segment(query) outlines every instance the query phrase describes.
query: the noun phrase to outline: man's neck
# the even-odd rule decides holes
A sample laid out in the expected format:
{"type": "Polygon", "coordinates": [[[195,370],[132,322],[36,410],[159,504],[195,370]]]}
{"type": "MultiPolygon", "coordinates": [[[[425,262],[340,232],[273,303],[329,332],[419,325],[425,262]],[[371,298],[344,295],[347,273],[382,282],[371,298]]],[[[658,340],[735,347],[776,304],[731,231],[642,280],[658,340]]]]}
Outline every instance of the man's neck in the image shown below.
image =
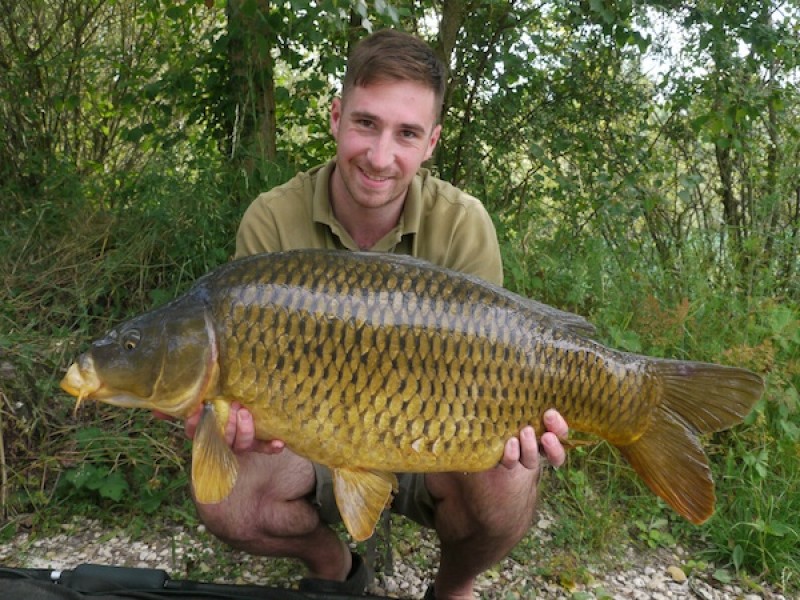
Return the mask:
{"type": "Polygon", "coordinates": [[[398,204],[397,208],[390,206],[379,209],[350,211],[346,210],[340,211],[333,201],[332,206],[334,215],[356,244],[360,250],[368,250],[375,246],[380,240],[396,227],[402,213],[402,205],[398,204]]]}

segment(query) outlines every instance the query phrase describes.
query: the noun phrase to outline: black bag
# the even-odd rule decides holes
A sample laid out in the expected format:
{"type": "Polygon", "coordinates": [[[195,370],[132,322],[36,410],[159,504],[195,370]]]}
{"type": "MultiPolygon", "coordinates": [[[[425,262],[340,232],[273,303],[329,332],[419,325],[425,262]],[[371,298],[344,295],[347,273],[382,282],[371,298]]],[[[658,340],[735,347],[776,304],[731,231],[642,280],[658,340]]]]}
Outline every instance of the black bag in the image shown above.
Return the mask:
{"type": "Polygon", "coordinates": [[[170,599],[227,600],[341,600],[360,598],[378,598],[375,596],[358,596],[301,592],[289,589],[251,585],[214,584],[182,580],[172,580],[165,571],[156,569],[117,567],[82,563],[73,570],[55,571],[48,569],[16,569],[0,567],[0,600],[159,600],[170,599]]]}

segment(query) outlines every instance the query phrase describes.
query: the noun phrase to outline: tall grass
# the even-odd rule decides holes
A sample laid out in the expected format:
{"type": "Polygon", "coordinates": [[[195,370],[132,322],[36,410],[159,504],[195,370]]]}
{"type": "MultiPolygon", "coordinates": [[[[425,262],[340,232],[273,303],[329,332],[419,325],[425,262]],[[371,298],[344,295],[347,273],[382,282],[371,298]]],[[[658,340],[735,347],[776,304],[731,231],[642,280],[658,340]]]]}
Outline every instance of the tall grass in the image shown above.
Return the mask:
{"type": "Polygon", "coordinates": [[[61,174],[60,185],[42,186],[51,193],[18,202],[27,209],[2,213],[0,245],[2,285],[0,309],[0,411],[3,454],[0,462],[2,511],[6,521],[5,533],[10,535],[19,520],[29,514],[47,519],[66,501],[74,508],[75,502],[152,507],[159,497],[166,500],[174,478],[181,478],[184,453],[182,436],[164,433],[171,425],[152,422],[150,415],[108,410],[100,406],[86,407],[73,416],[71,400],[57,387],[66,367],[91,340],[121,320],[172,298],[199,276],[232,256],[235,231],[243,208],[237,203],[232,183],[217,176],[218,168],[196,173],[193,178],[177,176],[161,162],[158,169],[140,174],[135,188],[104,192],[115,196],[113,203],[69,174],[61,174]],[[85,429],[99,422],[102,428],[85,429]]]}

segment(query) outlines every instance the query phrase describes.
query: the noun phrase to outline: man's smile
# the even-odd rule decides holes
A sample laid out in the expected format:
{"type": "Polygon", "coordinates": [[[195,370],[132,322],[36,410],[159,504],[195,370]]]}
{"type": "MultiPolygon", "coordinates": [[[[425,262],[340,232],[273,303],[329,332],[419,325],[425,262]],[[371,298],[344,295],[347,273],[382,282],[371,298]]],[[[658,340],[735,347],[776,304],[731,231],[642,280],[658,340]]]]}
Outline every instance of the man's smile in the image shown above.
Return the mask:
{"type": "Polygon", "coordinates": [[[380,183],[387,181],[391,178],[386,175],[373,174],[363,168],[359,168],[362,175],[371,182],[380,183]]]}

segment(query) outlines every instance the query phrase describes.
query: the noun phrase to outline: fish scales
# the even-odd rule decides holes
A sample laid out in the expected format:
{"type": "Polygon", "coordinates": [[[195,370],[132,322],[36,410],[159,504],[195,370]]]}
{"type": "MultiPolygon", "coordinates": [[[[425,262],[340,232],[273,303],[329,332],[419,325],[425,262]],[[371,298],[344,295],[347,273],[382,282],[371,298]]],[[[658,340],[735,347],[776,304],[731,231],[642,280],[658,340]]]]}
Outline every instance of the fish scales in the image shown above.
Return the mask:
{"type": "MultiPolygon", "coordinates": [[[[322,255],[318,265],[307,261],[275,266],[280,273],[261,268],[257,274],[230,271],[213,293],[215,319],[224,325],[220,337],[229,340],[220,361],[222,393],[246,404],[264,403],[263,418],[255,421],[266,437],[308,439],[292,445],[298,452],[336,467],[358,462],[361,467],[427,471],[482,470],[497,462],[505,441],[527,423],[538,423],[542,411],[554,405],[572,422],[600,422],[605,409],[621,433],[604,432],[617,440],[643,428],[648,405],[630,411],[630,396],[643,389],[641,380],[622,387],[621,402],[611,403],[616,388],[596,385],[607,371],[589,358],[598,350],[566,334],[549,332],[540,326],[538,315],[530,315],[489,287],[479,292],[469,282],[453,282],[438,271],[419,271],[398,276],[392,263],[369,262],[362,278],[351,261],[342,269],[332,268],[322,255]],[[263,347],[286,359],[259,371],[225,368],[226,363],[262,352],[263,347]],[[592,404],[579,401],[593,390],[606,400],[592,404]],[[299,410],[299,398],[315,398],[299,410]],[[410,400],[417,398],[419,410],[409,410],[410,400]],[[435,418],[439,425],[433,428],[424,422],[435,418]],[[253,318],[253,304],[258,304],[258,319],[253,318]],[[493,423],[487,435],[482,423],[493,423]]],[[[613,382],[637,377],[621,367],[613,382]]]]}
{"type": "Polygon", "coordinates": [[[480,471],[498,464],[506,441],[527,424],[541,432],[542,415],[548,407],[561,411],[572,429],[598,435],[616,447],[651,489],[692,522],[701,523],[714,511],[713,479],[697,436],[739,424],[763,392],[762,378],[744,369],[687,361],[673,361],[620,352],[598,344],[587,321],[470,277],[408,257],[370,253],[304,250],[254,256],[225,265],[201,278],[189,292],[170,303],[118,326],[71,365],[61,385],[81,402],[87,398],[122,406],[151,408],[182,418],[205,404],[193,447],[192,481],[198,502],[220,502],[230,493],[237,477],[237,460],[220,436],[231,404],[236,401],[251,410],[259,439],[281,439],[296,452],[333,469],[335,499],[348,529],[357,540],[369,536],[397,481],[392,472],[480,471]]]}

